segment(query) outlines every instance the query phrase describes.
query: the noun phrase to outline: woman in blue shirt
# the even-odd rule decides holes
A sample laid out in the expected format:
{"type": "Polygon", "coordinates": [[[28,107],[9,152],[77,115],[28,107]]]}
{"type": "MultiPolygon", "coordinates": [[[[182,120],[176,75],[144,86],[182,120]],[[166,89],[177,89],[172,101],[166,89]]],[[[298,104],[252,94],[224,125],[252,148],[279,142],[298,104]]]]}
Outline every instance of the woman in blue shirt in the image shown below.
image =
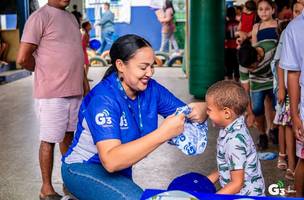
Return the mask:
{"type": "MultiPolygon", "coordinates": [[[[72,145],[62,160],[62,175],[64,183],[68,190],[80,200],[109,199],[139,199],[143,190],[132,181],[132,165],[138,162],[166,141],[182,133],[185,119],[184,114],[172,115],[177,108],[185,105],[164,87],[151,78],[154,72],[153,64],[155,56],[150,44],[144,39],[135,35],[125,35],[113,43],[110,52],[112,63],[101,82],[94,87],[84,99],[80,108],[77,128],[72,145]],[[159,114],[166,118],[158,128],[157,120],[159,114]]],[[[188,117],[194,121],[202,121],[206,119],[206,108],[204,103],[191,103],[192,112],[188,117]]]]}

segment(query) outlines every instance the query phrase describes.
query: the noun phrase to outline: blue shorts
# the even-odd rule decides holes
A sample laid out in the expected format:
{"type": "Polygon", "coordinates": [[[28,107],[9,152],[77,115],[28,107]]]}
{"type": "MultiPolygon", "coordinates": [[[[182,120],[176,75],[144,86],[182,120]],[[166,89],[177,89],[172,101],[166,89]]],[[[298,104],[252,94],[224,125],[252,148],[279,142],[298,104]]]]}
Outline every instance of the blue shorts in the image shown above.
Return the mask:
{"type": "Polygon", "coordinates": [[[255,116],[260,116],[264,114],[265,112],[264,101],[267,95],[272,101],[272,106],[274,111],[275,110],[276,100],[276,98],[273,92],[273,89],[269,89],[267,90],[254,92],[250,92],[250,95],[252,107],[253,112],[255,116]]]}

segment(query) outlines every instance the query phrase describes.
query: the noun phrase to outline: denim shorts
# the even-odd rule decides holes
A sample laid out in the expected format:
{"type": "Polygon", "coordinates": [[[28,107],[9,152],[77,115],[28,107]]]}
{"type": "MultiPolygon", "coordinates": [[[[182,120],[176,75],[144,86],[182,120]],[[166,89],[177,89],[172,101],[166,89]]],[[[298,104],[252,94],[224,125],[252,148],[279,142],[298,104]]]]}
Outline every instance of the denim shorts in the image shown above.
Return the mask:
{"type": "Polygon", "coordinates": [[[130,179],[118,173],[110,173],[105,170],[101,164],[85,163],[81,163],[67,164],[62,162],[61,172],[63,181],[68,190],[79,200],[97,200],[101,199],[118,200],[132,200],[139,199],[144,191],[130,179]]]}
{"type": "Polygon", "coordinates": [[[267,95],[272,101],[272,106],[274,111],[275,110],[276,100],[276,98],[273,92],[273,89],[269,89],[267,90],[254,92],[250,92],[250,95],[252,107],[253,112],[255,116],[260,116],[264,114],[265,112],[264,102],[267,95]]]}

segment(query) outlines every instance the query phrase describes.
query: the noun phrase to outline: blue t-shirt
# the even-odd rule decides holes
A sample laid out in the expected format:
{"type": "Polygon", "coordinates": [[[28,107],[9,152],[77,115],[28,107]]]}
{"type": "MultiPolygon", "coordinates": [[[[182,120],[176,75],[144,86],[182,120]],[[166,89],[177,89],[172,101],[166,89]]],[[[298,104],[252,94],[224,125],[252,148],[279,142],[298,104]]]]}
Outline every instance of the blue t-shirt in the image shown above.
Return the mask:
{"type": "MultiPolygon", "coordinates": [[[[118,89],[120,85],[117,81],[117,75],[115,72],[96,85],[84,99],[80,108],[78,118],[78,123],[73,142],[67,153],[63,157],[62,161],[69,164],[74,163],[101,163],[98,154],[96,143],[103,140],[112,139],[119,139],[123,144],[137,139],[157,129],[158,125],[158,114],[166,117],[174,113],[177,107],[186,105],[164,87],[151,78],[145,91],[139,93],[135,100],[129,98],[125,99],[124,93],[118,89]],[[142,127],[140,130],[140,125],[139,113],[142,117],[142,127]]],[[[131,167],[121,171],[121,173],[131,178],[132,174],[131,167]]]]}

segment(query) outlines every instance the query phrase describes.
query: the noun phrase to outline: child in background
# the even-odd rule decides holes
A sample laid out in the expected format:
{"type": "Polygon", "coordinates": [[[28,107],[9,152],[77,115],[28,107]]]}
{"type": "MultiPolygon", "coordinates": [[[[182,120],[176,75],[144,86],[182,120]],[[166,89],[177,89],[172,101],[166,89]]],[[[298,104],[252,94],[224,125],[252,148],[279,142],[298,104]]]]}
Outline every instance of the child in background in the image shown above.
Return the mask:
{"type": "Polygon", "coordinates": [[[272,62],[272,69],[274,76],[274,92],[277,97],[276,114],[274,120],[274,124],[279,125],[279,155],[277,165],[278,169],[286,170],[285,178],[292,180],[294,179],[295,159],[295,141],[291,126],[290,106],[289,101],[289,97],[286,91],[287,89],[287,72],[280,68],[279,68],[278,64],[280,59],[282,45],[282,41],[284,37],[284,32],[282,32],[286,27],[289,21],[285,21],[280,23],[278,29],[278,33],[281,34],[280,40],[277,47],[275,56],[272,62]],[[288,159],[288,165],[287,162],[287,157],[288,159]]]}
{"type": "Polygon", "coordinates": [[[227,79],[233,79],[237,81],[239,80],[239,69],[237,58],[237,46],[235,34],[237,30],[239,22],[235,19],[236,17],[235,7],[230,7],[228,8],[227,9],[226,15],[225,34],[225,69],[226,67],[225,75],[227,79]]]}
{"type": "Polygon", "coordinates": [[[254,1],[250,0],[246,2],[242,12],[241,15],[240,22],[238,27],[238,31],[236,34],[237,38],[238,37],[237,41],[238,45],[241,45],[242,42],[247,39],[250,39],[252,34],[251,32],[253,28],[254,22],[255,24],[256,14],[256,4],[254,1]]]}
{"type": "MultiPolygon", "coordinates": [[[[84,58],[85,62],[84,67],[86,75],[88,75],[89,68],[90,64],[88,55],[87,51],[87,47],[89,47],[89,43],[90,37],[89,33],[91,29],[91,25],[89,21],[87,21],[82,23],[82,46],[84,54],[84,58]]],[[[93,81],[91,80],[87,79],[90,81],[93,81]]]]}
{"type": "Polygon", "coordinates": [[[274,112],[275,108],[276,102],[273,92],[273,76],[270,65],[274,55],[276,47],[276,40],[264,40],[260,42],[253,46],[251,45],[250,41],[246,40],[242,45],[238,52],[240,75],[240,80],[245,90],[250,94],[250,98],[251,102],[247,109],[247,125],[250,127],[255,124],[260,133],[258,143],[259,148],[263,150],[268,148],[268,137],[266,133],[265,113],[265,109],[264,104],[266,97],[272,100],[272,106],[270,111],[274,112]]]}
{"type": "MultiPolygon", "coordinates": [[[[279,125],[279,156],[277,166],[279,169],[286,170],[285,178],[290,180],[294,180],[295,158],[295,139],[292,131],[291,122],[290,108],[289,97],[287,93],[287,71],[282,69],[278,65],[280,59],[281,53],[284,37],[284,30],[289,23],[288,21],[284,21],[279,24],[278,31],[279,35],[281,35],[277,48],[276,53],[272,62],[272,68],[274,76],[274,91],[277,95],[277,99],[276,114],[274,121],[275,124],[279,125]],[[287,150],[287,156],[286,153],[286,148],[287,150]]],[[[293,13],[293,18],[297,17],[301,13],[303,9],[303,5],[301,3],[295,2],[292,7],[293,13]]]]}
{"type": "Polygon", "coordinates": [[[274,39],[278,40],[277,28],[278,26],[278,20],[273,19],[273,14],[275,13],[275,9],[274,4],[271,0],[259,0],[257,6],[257,12],[259,19],[260,17],[260,22],[255,24],[253,27],[252,34],[252,45],[253,45],[260,41],[267,39],[274,39]]]}
{"type": "Polygon", "coordinates": [[[264,195],[265,186],[260,164],[255,147],[254,143],[247,128],[243,115],[249,102],[249,98],[248,95],[241,85],[234,81],[229,81],[228,80],[218,82],[211,86],[206,93],[207,113],[214,124],[221,128],[217,142],[217,170],[211,173],[208,177],[213,183],[219,181],[222,188],[216,193],[221,194],[232,194],[256,196],[264,195]]]}
{"type": "MultiPolygon", "coordinates": [[[[288,93],[290,97],[290,108],[292,121],[292,125],[295,136],[297,140],[296,143],[296,154],[299,159],[295,171],[295,181],[296,197],[304,197],[304,130],[303,126],[304,118],[304,84],[303,86],[304,80],[303,72],[304,70],[304,56],[303,51],[304,41],[303,37],[304,31],[304,14],[302,10],[301,15],[292,20],[287,27],[284,32],[285,35],[283,41],[283,45],[279,65],[283,69],[288,70],[287,80],[288,84],[288,93]]],[[[297,2],[304,4],[303,0],[297,2]]]]}

